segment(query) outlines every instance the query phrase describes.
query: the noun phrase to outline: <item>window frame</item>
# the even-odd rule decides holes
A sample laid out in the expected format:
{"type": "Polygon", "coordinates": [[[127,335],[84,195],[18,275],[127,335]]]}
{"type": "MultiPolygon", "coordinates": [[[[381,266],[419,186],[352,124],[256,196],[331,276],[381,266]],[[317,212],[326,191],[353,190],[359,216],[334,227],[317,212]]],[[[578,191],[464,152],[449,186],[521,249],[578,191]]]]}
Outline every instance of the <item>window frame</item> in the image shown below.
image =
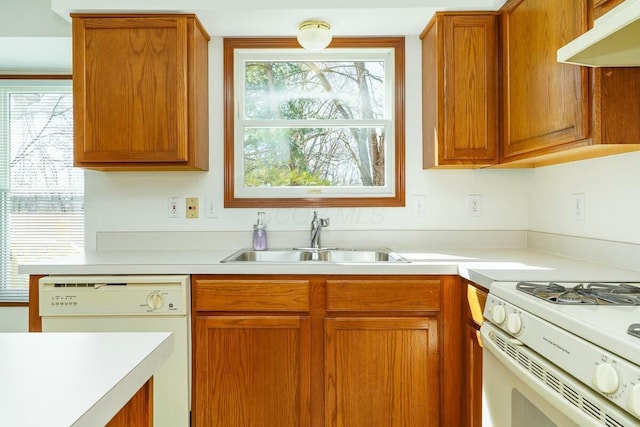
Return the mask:
{"type": "Polygon", "coordinates": [[[393,171],[393,195],[368,195],[362,190],[358,196],[359,189],[354,188],[354,197],[313,197],[309,196],[291,197],[238,197],[235,191],[237,183],[235,179],[236,168],[235,159],[236,99],[235,64],[235,49],[301,49],[295,38],[224,38],[224,64],[224,206],[233,208],[240,207],[396,207],[405,206],[405,86],[404,79],[405,72],[404,37],[371,37],[369,38],[335,38],[329,47],[339,49],[361,49],[392,48],[394,60],[394,76],[393,87],[394,97],[391,101],[395,114],[392,126],[394,134],[393,171]]]}

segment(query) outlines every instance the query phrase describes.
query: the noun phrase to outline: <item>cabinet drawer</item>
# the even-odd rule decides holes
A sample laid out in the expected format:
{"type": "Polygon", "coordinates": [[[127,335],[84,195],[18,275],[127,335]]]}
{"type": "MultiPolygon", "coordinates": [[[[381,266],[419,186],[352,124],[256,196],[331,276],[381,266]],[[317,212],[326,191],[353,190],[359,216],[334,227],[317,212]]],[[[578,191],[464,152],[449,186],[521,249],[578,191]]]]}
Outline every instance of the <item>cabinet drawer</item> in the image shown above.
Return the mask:
{"type": "Polygon", "coordinates": [[[440,296],[441,282],[437,280],[401,280],[391,278],[382,280],[365,279],[361,280],[326,280],[326,311],[438,311],[440,307],[440,296]]]}
{"type": "Polygon", "coordinates": [[[197,280],[194,285],[194,311],[309,311],[309,282],[305,280],[197,280]]]}

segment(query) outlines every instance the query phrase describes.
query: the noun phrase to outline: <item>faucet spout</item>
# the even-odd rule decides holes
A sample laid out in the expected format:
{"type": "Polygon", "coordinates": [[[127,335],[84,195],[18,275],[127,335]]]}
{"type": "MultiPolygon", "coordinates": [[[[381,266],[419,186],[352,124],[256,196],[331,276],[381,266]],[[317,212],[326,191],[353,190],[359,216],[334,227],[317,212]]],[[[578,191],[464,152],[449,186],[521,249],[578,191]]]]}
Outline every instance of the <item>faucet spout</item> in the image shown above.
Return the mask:
{"type": "Polygon", "coordinates": [[[311,248],[318,249],[321,247],[321,232],[323,227],[327,227],[329,224],[329,218],[324,217],[319,219],[318,215],[318,211],[314,211],[314,215],[311,223],[310,246],[311,248]]]}

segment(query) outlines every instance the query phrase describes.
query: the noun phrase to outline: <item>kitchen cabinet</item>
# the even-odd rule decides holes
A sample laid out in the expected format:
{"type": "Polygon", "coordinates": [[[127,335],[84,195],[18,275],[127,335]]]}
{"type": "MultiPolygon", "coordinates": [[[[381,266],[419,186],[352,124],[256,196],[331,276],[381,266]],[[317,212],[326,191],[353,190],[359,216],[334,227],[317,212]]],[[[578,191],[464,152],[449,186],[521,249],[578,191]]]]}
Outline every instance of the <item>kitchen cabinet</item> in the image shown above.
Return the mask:
{"type": "Polygon", "coordinates": [[[437,12],[421,35],[422,43],[422,82],[423,86],[422,101],[423,127],[423,168],[443,167],[479,167],[495,164],[498,160],[498,67],[497,12],[437,12]]]}
{"type": "Polygon", "coordinates": [[[226,427],[256,425],[277,427],[282,426],[310,426],[310,320],[308,314],[309,282],[304,280],[260,280],[195,278],[194,283],[194,295],[195,333],[193,338],[194,366],[192,418],[195,426],[222,426],[226,427]]]}
{"type": "Polygon", "coordinates": [[[439,426],[438,411],[439,379],[437,319],[434,314],[440,310],[440,280],[408,279],[389,281],[377,279],[329,279],[327,283],[327,317],[325,321],[325,343],[326,371],[325,375],[326,403],[325,426],[365,426],[378,425],[401,426],[439,426]]]}
{"type": "Polygon", "coordinates": [[[600,17],[622,3],[625,0],[594,0],[594,18],[596,19],[600,17]]]}
{"type": "Polygon", "coordinates": [[[463,425],[469,427],[482,427],[482,346],[479,329],[483,321],[483,314],[488,292],[484,287],[468,281],[463,281],[462,292],[462,298],[465,302],[465,308],[463,312],[462,324],[465,330],[463,336],[464,342],[462,347],[464,368],[464,381],[465,387],[463,392],[465,405],[464,411],[465,417],[463,425]]]}
{"type": "Polygon", "coordinates": [[[556,59],[556,50],[586,31],[591,26],[592,14],[587,1],[561,0],[550,2],[543,0],[510,0],[501,8],[502,58],[502,91],[501,162],[507,167],[539,166],[636,150],[640,149],[640,126],[637,119],[640,109],[640,99],[623,95],[638,90],[640,83],[640,69],[622,69],[608,68],[595,70],[575,65],[558,63],[556,59]]]}
{"type": "Polygon", "coordinates": [[[74,117],[74,166],[102,170],[208,170],[208,46],[209,36],[194,15],[114,15],[72,14],[74,117]]]}
{"type": "Polygon", "coordinates": [[[588,70],[578,66],[561,64],[556,61],[556,50],[588,29],[587,1],[559,0],[551,2],[544,0],[510,0],[501,9],[503,97],[502,161],[507,161],[555,150],[571,145],[585,144],[589,134],[589,101],[588,70]]]}
{"type": "Polygon", "coordinates": [[[198,275],[192,277],[192,309],[194,321],[193,349],[194,353],[192,418],[195,426],[223,425],[228,427],[250,425],[281,426],[410,425],[431,426],[460,424],[461,377],[460,278],[455,276],[220,276],[198,275]]]}

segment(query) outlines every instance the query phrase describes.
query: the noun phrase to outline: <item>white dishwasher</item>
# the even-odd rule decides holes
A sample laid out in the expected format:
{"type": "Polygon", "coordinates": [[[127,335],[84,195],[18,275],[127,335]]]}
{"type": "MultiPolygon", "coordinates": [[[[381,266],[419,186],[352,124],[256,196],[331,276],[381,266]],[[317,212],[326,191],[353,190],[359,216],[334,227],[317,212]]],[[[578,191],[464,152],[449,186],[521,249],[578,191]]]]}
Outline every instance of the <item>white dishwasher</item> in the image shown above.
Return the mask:
{"type": "MultiPolygon", "coordinates": [[[[137,276],[49,276],[41,278],[39,284],[39,301],[43,332],[172,332],[174,336],[174,352],[154,376],[153,383],[154,427],[188,427],[190,423],[190,386],[191,380],[189,307],[190,279],[188,275],[141,275],[137,276]]],[[[74,362],[71,356],[69,362],[74,362]]]]}

